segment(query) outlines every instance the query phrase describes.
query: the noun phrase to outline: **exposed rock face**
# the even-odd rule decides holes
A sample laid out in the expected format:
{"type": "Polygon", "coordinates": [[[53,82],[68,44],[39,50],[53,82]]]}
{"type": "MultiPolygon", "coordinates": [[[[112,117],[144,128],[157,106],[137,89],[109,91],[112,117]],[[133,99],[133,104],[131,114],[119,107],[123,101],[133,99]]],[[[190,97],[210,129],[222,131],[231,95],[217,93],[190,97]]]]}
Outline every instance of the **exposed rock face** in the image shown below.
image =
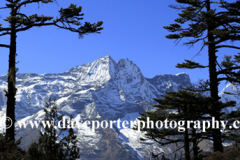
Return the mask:
{"type": "MultiPolygon", "coordinates": [[[[17,77],[16,114],[16,118],[18,122],[33,120],[43,120],[44,114],[42,110],[46,101],[51,97],[56,97],[58,106],[61,112],[68,117],[73,114],[74,119],[78,121],[95,120],[116,120],[120,118],[127,120],[133,120],[139,116],[139,112],[149,111],[153,109],[152,105],[154,102],[152,98],[158,98],[167,91],[177,91],[180,85],[185,85],[190,83],[190,78],[186,73],[182,73],[175,75],[168,74],[155,76],[153,79],[145,78],[140,69],[131,61],[127,59],[122,59],[116,62],[109,56],[105,56],[93,62],[72,68],[68,71],[56,74],[18,74],[17,77]]],[[[75,130],[80,142],[79,146],[81,149],[83,159],[109,159],[145,159],[149,158],[150,154],[154,149],[157,153],[162,149],[156,149],[157,146],[152,142],[141,143],[137,137],[141,134],[130,129],[118,128],[115,125],[113,129],[100,129],[93,133],[90,127],[85,126],[75,130]]],[[[5,117],[6,103],[6,99],[4,89],[7,89],[7,77],[4,75],[0,77],[0,106],[2,110],[0,112],[0,120],[4,121],[5,117]]],[[[26,148],[32,140],[37,138],[37,131],[28,131],[28,129],[17,129],[17,134],[23,136],[24,143],[23,148],[26,148]]],[[[165,153],[170,150],[164,148],[165,153]]]]}
{"type": "MultiPolygon", "coordinates": [[[[91,113],[96,115],[98,114],[109,119],[117,119],[122,117],[128,113],[145,111],[146,108],[139,104],[144,101],[146,102],[153,103],[152,98],[156,98],[165,91],[170,91],[177,90],[179,85],[190,82],[189,76],[187,74],[183,73],[176,75],[164,75],[156,76],[151,79],[145,78],[138,67],[131,61],[127,59],[121,59],[117,64],[109,55],[93,62],[72,68],[69,71],[57,74],[45,74],[39,75],[31,73],[32,74],[18,74],[16,83],[18,89],[16,97],[16,119],[19,120],[23,118],[34,114],[41,110],[44,106],[44,102],[48,100],[51,97],[56,97],[60,110],[69,114],[74,114],[75,116],[82,113],[82,111],[86,112],[90,108],[96,108],[91,113]]],[[[6,98],[3,90],[7,88],[7,79],[6,75],[0,76],[0,107],[4,110],[6,106],[6,98]]]]}

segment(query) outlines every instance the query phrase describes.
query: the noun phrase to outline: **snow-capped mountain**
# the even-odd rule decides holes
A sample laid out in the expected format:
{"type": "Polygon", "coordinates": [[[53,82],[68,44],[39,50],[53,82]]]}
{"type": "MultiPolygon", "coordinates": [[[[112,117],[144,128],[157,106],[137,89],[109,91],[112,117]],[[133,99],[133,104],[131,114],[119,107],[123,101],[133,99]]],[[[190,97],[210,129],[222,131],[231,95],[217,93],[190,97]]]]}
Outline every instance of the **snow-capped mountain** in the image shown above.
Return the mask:
{"type": "MultiPolygon", "coordinates": [[[[133,120],[137,118],[140,112],[150,111],[154,102],[153,98],[158,98],[166,91],[177,91],[180,85],[185,85],[190,83],[190,77],[185,73],[180,73],[176,75],[164,74],[166,75],[158,75],[153,78],[145,78],[140,69],[131,61],[127,59],[122,59],[116,62],[109,56],[105,56],[93,62],[71,68],[70,70],[62,73],[54,74],[42,74],[40,75],[32,73],[28,74],[17,74],[16,84],[17,89],[16,102],[16,118],[18,122],[33,120],[41,120],[44,116],[43,108],[46,101],[51,97],[56,97],[57,104],[61,112],[67,117],[72,113],[75,120],[92,120],[96,119],[107,120],[116,120],[120,118],[123,120],[133,120]]],[[[80,141],[79,144],[82,154],[82,159],[98,159],[100,155],[104,159],[147,159],[152,151],[157,152],[161,150],[165,152],[171,152],[168,148],[159,149],[156,144],[150,141],[143,143],[139,141],[140,133],[131,129],[113,127],[113,129],[100,129],[94,132],[87,126],[83,126],[75,131],[80,141]]],[[[6,107],[6,99],[4,90],[7,90],[7,74],[0,77],[0,118],[4,123],[6,107]]],[[[17,134],[24,135],[22,142],[30,144],[29,136],[36,139],[37,132],[24,129],[17,128],[17,134]]],[[[227,97],[221,96],[225,99],[227,97]]]]}
{"type": "Polygon", "coordinates": [[[223,89],[219,95],[221,97],[221,101],[226,102],[232,100],[232,101],[236,101],[237,104],[240,103],[239,95],[240,91],[240,89],[236,86],[230,83],[231,84],[229,84],[223,89]],[[226,92],[231,93],[233,94],[225,94],[226,92]]]}
{"type": "MultiPolygon", "coordinates": [[[[17,89],[18,89],[16,97],[16,119],[19,120],[27,116],[33,115],[44,108],[44,103],[51,97],[56,97],[60,109],[66,113],[78,115],[88,108],[95,108],[100,116],[106,117],[110,119],[115,119],[123,117],[126,113],[139,112],[144,111],[144,106],[140,103],[145,101],[153,104],[152,98],[159,97],[160,93],[164,93],[164,91],[176,90],[179,85],[191,82],[187,74],[183,73],[176,75],[169,75],[157,76],[151,79],[145,78],[138,67],[131,61],[127,59],[121,59],[117,64],[110,56],[106,56],[97,60],[96,61],[72,68],[68,71],[57,74],[44,74],[38,75],[33,73],[27,74],[17,74],[16,85],[17,89]]],[[[7,89],[7,75],[0,76],[0,104],[3,111],[6,104],[6,99],[4,89],[7,89]]]]}

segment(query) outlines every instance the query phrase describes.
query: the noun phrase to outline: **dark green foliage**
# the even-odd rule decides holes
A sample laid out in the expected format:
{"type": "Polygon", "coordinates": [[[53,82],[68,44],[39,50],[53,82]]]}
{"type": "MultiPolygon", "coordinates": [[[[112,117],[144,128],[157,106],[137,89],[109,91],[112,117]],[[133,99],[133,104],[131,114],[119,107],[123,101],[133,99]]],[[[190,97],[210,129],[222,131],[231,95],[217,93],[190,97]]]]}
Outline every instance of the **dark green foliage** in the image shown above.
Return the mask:
{"type": "Polygon", "coordinates": [[[43,156],[43,153],[40,152],[38,148],[39,148],[38,144],[36,142],[32,142],[29,147],[27,151],[27,158],[26,159],[32,160],[36,159],[34,160],[41,160],[43,156]]]}
{"type": "MultiPolygon", "coordinates": [[[[77,146],[77,137],[78,136],[74,135],[74,130],[71,128],[69,128],[68,132],[68,136],[64,138],[65,142],[65,146],[63,147],[66,147],[69,155],[68,155],[70,160],[73,160],[77,158],[80,158],[79,152],[79,148],[77,146]]],[[[72,118],[72,114],[70,117],[70,121],[71,121],[73,117],[72,118]]]]}
{"type": "MultiPolygon", "coordinates": [[[[16,47],[17,33],[28,30],[34,27],[51,26],[55,26],[62,29],[68,30],[72,32],[78,33],[78,34],[81,39],[84,35],[92,33],[99,33],[103,28],[101,27],[103,23],[101,20],[96,23],[85,22],[83,25],[81,22],[84,14],[80,12],[82,10],[81,6],[77,7],[76,5],[72,4],[67,8],[61,8],[59,11],[60,16],[56,18],[49,16],[33,14],[32,15],[28,15],[22,12],[22,7],[25,7],[35,3],[45,4],[52,3],[57,0],[6,0],[6,6],[0,7],[0,10],[7,9],[11,10],[9,16],[3,19],[5,21],[9,23],[9,26],[4,27],[0,23],[0,36],[4,36],[6,35],[10,36],[10,44],[0,44],[0,47],[4,47],[9,49],[9,58],[8,83],[8,91],[4,90],[6,94],[7,100],[7,109],[6,113],[7,117],[12,118],[13,124],[6,132],[6,136],[10,138],[10,140],[15,141],[15,133],[14,129],[15,119],[15,96],[17,90],[15,86],[16,80],[16,73],[18,69],[16,67],[16,47]]],[[[10,125],[8,121],[6,121],[6,125],[10,125]]]]}
{"type": "MultiPolygon", "coordinates": [[[[183,44],[191,46],[190,47],[199,42],[203,43],[200,52],[204,47],[208,47],[208,66],[204,66],[198,63],[189,60],[185,60],[186,62],[177,65],[176,67],[181,68],[186,68],[190,69],[199,68],[209,68],[209,80],[206,81],[204,88],[205,91],[210,91],[210,95],[213,101],[210,110],[210,116],[215,117],[218,122],[221,118],[221,108],[222,108],[218,102],[220,98],[218,95],[218,86],[221,81],[225,81],[233,83],[240,83],[239,75],[240,67],[238,64],[239,62],[239,55],[234,56],[234,60],[231,60],[231,56],[225,56],[225,58],[221,65],[218,63],[216,54],[220,48],[227,48],[240,49],[240,47],[232,45],[226,45],[226,42],[234,42],[240,40],[240,2],[238,1],[232,2],[228,2],[224,0],[213,1],[207,0],[175,0],[181,5],[171,5],[170,7],[180,10],[179,17],[174,21],[177,22],[164,27],[164,28],[173,33],[166,36],[166,38],[180,40],[187,37],[189,40],[183,44]],[[219,7],[222,11],[218,11],[219,7]]],[[[213,141],[213,145],[214,151],[223,151],[222,140],[222,135],[219,129],[212,130],[213,141]]]]}
{"type": "Polygon", "coordinates": [[[184,44],[194,44],[200,41],[205,41],[204,46],[210,43],[215,43],[213,44],[218,45],[217,48],[228,47],[226,46],[220,46],[221,43],[228,40],[234,41],[239,40],[238,34],[239,26],[233,26],[232,23],[239,23],[239,17],[238,6],[234,4],[235,2],[230,3],[225,1],[216,1],[220,7],[227,11],[221,12],[216,12],[216,9],[212,9],[209,7],[213,4],[209,1],[197,0],[192,1],[186,0],[175,0],[179,3],[181,3],[184,5],[175,6],[171,5],[172,8],[181,10],[181,13],[179,13],[179,18],[175,19],[175,23],[169,25],[171,26],[164,26],[164,28],[171,32],[178,32],[176,33],[170,34],[165,37],[170,38],[178,39],[186,37],[192,37],[193,39],[184,44]],[[208,31],[209,28],[211,28],[211,32],[214,36],[213,42],[209,42],[207,33],[204,31],[208,31]],[[185,24],[189,27],[183,27],[182,24],[185,24]]]}
{"type": "Polygon", "coordinates": [[[186,62],[187,63],[183,63],[179,64],[179,62],[176,67],[179,68],[186,68],[190,69],[201,68],[206,68],[207,66],[200,65],[200,64],[189,60],[185,60],[186,62]]]}
{"type": "Polygon", "coordinates": [[[232,56],[228,56],[226,55],[225,54],[224,59],[221,63],[221,65],[218,64],[218,65],[220,69],[217,73],[219,75],[224,75],[227,77],[222,77],[218,79],[219,81],[224,80],[228,81],[226,82],[230,82],[235,85],[236,85],[240,83],[240,54],[239,52],[236,56],[235,54],[233,59],[232,56]]]}
{"type": "MultiPolygon", "coordinates": [[[[32,143],[28,149],[27,154],[27,158],[30,160],[37,160],[35,159],[43,160],[41,159],[48,160],[74,160],[78,158],[80,158],[79,152],[79,148],[77,146],[77,137],[78,136],[74,135],[74,130],[71,128],[69,128],[68,133],[68,135],[64,137],[60,140],[60,134],[68,128],[63,128],[62,130],[58,132],[56,128],[53,126],[55,126],[59,125],[57,123],[62,119],[63,115],[58,116],[58,110],[55,99],[53,103],[52,103],[50,98],[48,103],[46,103],[46,108],[44,109],[45,113],[45,119],[44,117],[45,122],[50,121],[48,122],[53,122],[51,126],[49,127],[44,128],[44,132],[43,134],[40,130],[40,136],[38,140],[38,143],[34,142],[32,143]]],[[[70,120],[72,120],[72,116],[71,115],[70,120]]]]}
{"type": "Polygon", "coordinates": [[[21,142],[21,139],[17,140],[16,142],[10,141],[10,140],[6,138],[5,133],[1,133],[0,136],[0,159],[3,160],[3,159],[6,160],[19,160],[23,159],[26,153],[22,150],[19,146],[21,142]]]}
{"type": "MultiPolygon", "coordinates": [[[[166,92],[166,95],[162,95],[163,99],[154,99],[158,104],[153,106],[157,108],[157,110],[153,112],[146,112],[145,114],[141,114],[140,120],[145,122],[145,128],[142,128],[141,131],[146,131],[145,137],[140,139],[143,141],[150,139],[154,140],[162,146],[170,144],[178,144],[178,149],[175,151],[179,151],[183,147],[185,151],[185,159],[190,160],[190,154],[192,151],[195,160],[199,159],[199,155],[200,151],[198,145],[202,140],[213,140],[212,137],[211,129],[203,130],[203,121],[211,121],[213,118],[207,115],[211,113],[211,107],[214,102],[211,97],[205,97],[200,93],[196,93],[183,90],[179,90],[178,92],[166,92]],[[157,121],[161,121],[163,122],[167,119],[168,121],[167,126],[169,126],[170,121],[175,121],[179,124],[175,129],[168,127],[166,127],[164,122],[164,126],[160,129],[155,126],[153,128],[147,127],[148,117],[156,124],[157,121]],[[199,121],[199,124],[195,126],[194,123],[187,123],[187,121],[199,121]]],[[[228,120],[230,125],[233,120],[239,119],[240,112],[231,112],[231,115],[222,113],[221,120],[228,120]]],[[[219,100],[218,104],[221,110],[231,106],[235,106],[235,102],[231,101],[224,103],[219,100]]],[[[232,135],[235,139],[237,134],[235,134],[229,130],[222,136],[226,139],[232,139],[228,136],[232,135]]]]}
{"type": "MultiPolygon", "coordinates": [[[[154,105],[154,107],[157,107],[157,110],[153,112],[146,112],[146,114],[142,114],[141,113],[142,117],[138,119],[147,123],[147,117],[154,121],[154,125],[159,120],[163,122],[167,119],[168,121],[168,127],[170,121],[176,121],[180,127],[176,127],[175,129],[167,127],[164,125],[162,129],[154,128],[155,129],[149,128],[142,128],[142,131],[148,131],[145,135],[147,139],[152,139],[163,146],[170,144],[178,144],[179,148],[175,151],[179,151],[183,147],[185,151],[185,159],[190,160],[190,155],[191,151],[195,151],[194,152],[195,159],[197,159],[200,152],[198,147],[198,143],[204,139],[208,139],[209,132],[199,132],[202,130],[193,128],[193,124],[190,125],[190,129],[187,125],[187,120],[208,120],[210,117],[204,117],[205,114],[208,113],[208,105],[212,98],[203,96],[199,93],[194,93],[182,90],[177,91],[179,92],[166,92],[166,95],[162,95],[163,99],[153,99],[158,102],[158,105],[154,105]],[[193,147],[191,149],[190,145],[191,143],[193,147]],[[182,120],[182,124],[178,123],[182,120]]],[[[142,140],[147,140],[143,138],[142,140]]]]}

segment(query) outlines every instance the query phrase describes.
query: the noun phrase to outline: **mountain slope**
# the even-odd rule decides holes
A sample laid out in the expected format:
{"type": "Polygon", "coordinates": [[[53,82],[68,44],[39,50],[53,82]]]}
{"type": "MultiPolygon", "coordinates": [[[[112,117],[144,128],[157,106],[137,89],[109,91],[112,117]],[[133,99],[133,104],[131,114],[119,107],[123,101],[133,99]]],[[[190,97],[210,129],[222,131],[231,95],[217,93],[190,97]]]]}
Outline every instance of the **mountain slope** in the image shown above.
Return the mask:
{"type": "MultiPolygon", "coordinates": [[[[154,102],[152,98],[158,98],[166,91],[174,91],[178,90],[180,85],[189,84],[190,80],[189,76],[185,73],[181,73],[176,75],[158,75],[151,79],[145,78],[140,69],[131,61],[127,59],[122,59],[116,62],[109,56],[105,56],[93,62],[74,67],[65,72],[56,74],[43,74],[39,75],[34,73],[17,75],[16,83],[18,91],[16,97],[16,118],[19,123],[25,121],[26,125],[30,126],[28,121],[33,120],[43,120],[44,114],[42,110],[46,101],[51,97],[56,97],[60,112],[68,117],[71,113],[76,121],[97,120],[116,120],[120,118],[125,119],[130,116],[128,120],[137,118],[139,112],[151,111],[154,102]]],[[[82,126],[75,130],[80,141],[79,145],[83,155],[82,159],[97,159],[97,155],[101,155],[102,159],[106,159],[110,157],[113,159],[121,155],[122,159],[146,159],[152,149],[157,147],[151,142],[144,144],[140,142],[133,135],[137,136],[137,133],[116,126],[112,129],[100,129],[93,132],[89,126],[82,126]],[[114,146],[119,149],[119,154],[110,150],[109,146],[114,146]]],[[[4,91],[7,89],[7,76],[4,75],[0,77],[0,103],[1,109],[0,114],[0,118],[4,123],[6,107],[6,99],[4,91]]],[[[21,129],[17,125],[17,135],[23,135],[25,144],[22,146],[26,149],[31,140],[26,137],[37,138],[37,132],[25,129],[21,129]]],[[[0,126],[4,129],[4,125],[0,126]]]]}

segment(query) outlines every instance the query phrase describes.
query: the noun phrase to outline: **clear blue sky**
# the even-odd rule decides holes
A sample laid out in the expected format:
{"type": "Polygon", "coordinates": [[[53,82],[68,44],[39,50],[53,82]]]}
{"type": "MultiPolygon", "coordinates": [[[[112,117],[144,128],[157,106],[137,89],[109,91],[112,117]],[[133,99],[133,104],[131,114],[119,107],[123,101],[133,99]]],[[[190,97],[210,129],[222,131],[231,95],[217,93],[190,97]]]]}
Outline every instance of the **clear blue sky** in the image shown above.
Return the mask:
{"type": "MultiPolygon", "coordinates": [[[[35,73],[39,74],[50,73],[58,73],[66,71],[75,66],[91,62],[103,56],[110,55],[116,62],[120,59],[127,58],[133,61],[141,70],[145,77],[150,78],[162,74],[176,74],[181,72],[185,72],[189,74],[192,82],[196,82],[200,79],[208,79],[208,69],[196,69],[192,70],[175,68],[176,64],[184,61],[184,59],[192,59],[205,65],[208,63],[207,48],[204,49],[198,56],[194,57],[200,50],[200,44],[191,49],[181,44],[188,39],[183,39],[178,45],[172,40],[166,39],[164,36],[170,33],[162,27],[173,23],[178,16],[179,11],[169,8],[169,4],[176,4],[175,0],[58,0],[58,4],[54,3],[50,4],[39,4],[39,9],[37,4],[26,6],[20,10],[28,15],[37,13],[56,17],[60,8],[68,7],[70,3],[76,4],[82,7],[82,12],[85,13],[83,22],[87,21],[92,22],[103,21],[104,28],[100,34],[95,34],[87,35],[82,39],[78,39],[78,34],[53,27],[49,27],[33,28],[27,31],[22,32],[17,35],[17,57],[19,73],[35,73]]],[[[8,69],[8,49],[0,48],[0,62],[1,66],[0,71],[0,75],[6,74],[8,69]]],[[[219,60],[226,54],[236,54],[238,50],[226,49],[218,52],[219,60]]],[[[4,18],[9,15],[10,10],[0,10],[0,15],[4,18]]],[[[5,44],[9,44],[9,37],[0,37],[0,43],[5,44]]],[[[5,6],[5,1],[1,0],[0,7],[5,6]]],[[[221,91],[225,84],[221,84],[219,89],[221,91]]],[[[0,19],[0,23],[2,23],[3,19],[0,19]]]]}

